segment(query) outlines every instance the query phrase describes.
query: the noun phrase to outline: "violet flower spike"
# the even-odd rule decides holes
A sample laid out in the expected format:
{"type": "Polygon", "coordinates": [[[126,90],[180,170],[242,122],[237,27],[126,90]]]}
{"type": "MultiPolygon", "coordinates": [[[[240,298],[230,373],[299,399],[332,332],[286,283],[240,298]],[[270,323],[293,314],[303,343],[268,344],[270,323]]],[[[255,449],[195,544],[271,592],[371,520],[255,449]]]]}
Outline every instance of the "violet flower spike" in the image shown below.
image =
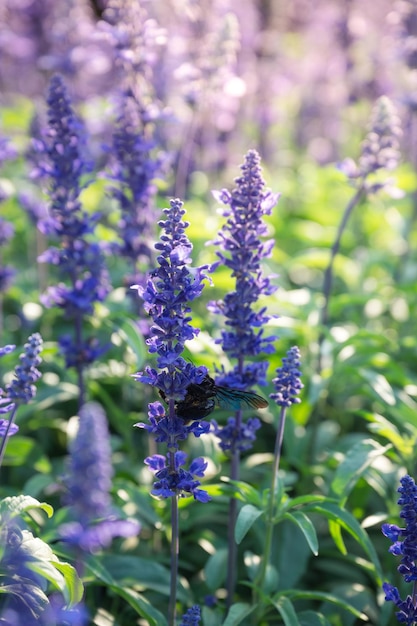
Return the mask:
{"type": "MultiPolygon", "coordinates": [[[[14,435],[18,430],[18,426],[14,424],[14,421],[19,404],[26,404],[36,396],[36,388],[35,384],[41,376],[38,366],[41,362],[40,354],[43,342],[40,333],[35,333],[29,336],[27,343],[24,346],[24,351],[19,358],[19,365],[16,366],[14,376],[11,382],[6,385],[4,390],[0,390],[0,414],[5,414],[10,413],[9,419],[0,419],[0,435],[1,439],[0,448],[0,466],[4,456],[8,437],[14,435]]],[[[0,357],[13,351],[16,346],[8,345],[0,349],[0,357]]]]}
{"type": "MultiPolygon", "coordinates": [[[[235,290],[225,296],[224,300],[209,303],[209,310],[225,316],[227,329],[221,332],[221,338],[216,340],[230,357],[238,360],[231,372],[220,371],[216,377],[216,384],[228,386],[233,389],[243,389],[248,390],[255,385],[265,385],[268,361],[246,362],[247,358],[274,351],[273,342],[278,338],[273,335],[265,337],[263,328],[271,318],[266,312],[265,307],[256,309],[254,306],[261,296],[270,295],[278,289],[262,272],[262,260],[270,256],[274,240],[263,240],[268,231],[263,217],[270,214],[280,195],[266,190],[260,166],[260,158],[256,150],[250,150],[245,157],[241,176],[236,179],[236,187],[230,192],[224,189],[214,196],[229,207],[222,212],[228,218],[215,243],[223,250],[216,252],[221,264],[229,268],[235,280],[235,290]]],[[[234,449],[235,444],[223,437],[222,446],[226,445],[230,449],[234,449]]],[[[240,423],[235,430],[238,439],[246,440],[245,432],[239,433],[240,423]]],[[[253,422],[249,427],[254,433],[253,422]]]]}
{"type": "Polygon", "coordinates": [[[402,557],[397,569],[407,583],[413,583],[412,594],[407,596],[403,601],[397,588],[386,581],[382,584],[385,595],[385,600],[393,602],[399,610],[395,613],[399,622],[412,626],[417,622],[417,598],[416,593],[417,567],[417,545],[416,541],[417,531],[417,485],[412,477],[406,475],[400,479],[398,503],[401,507],[400,517],[405,521],[404,528],[393,524],[382,524],[382,533],[391,540],[392,544],[389,550],[393,555],[402,557]]]}
{"type": "Polygon", "coordinates": [[[200,384],[208,372],[205,367],[197,367],[187,361],[181,356],[186,342],[196,336],[200,330],[191,325],[190,308],[188,303],[199,296],[204,286],[206,266],[190,270],[192,245],[184,232],[189,224],[182,219],[185,213],[182,202],[178,199],[171,200],[170,208],[164,210],[168,219],[158,222],[164,231],[155,247],[159,254],[157,260],[159,267],[152,271],[145,286],[134,286],[143,300],[146,312],[152,317],[153,323],[150,330],[150,335],[146,341],[150,353],[155,353],[158,370],[149,367],[133,376],[137,381],[157,387],[162,394],[168,407],[167,412],[160,402],[149,403],[150,426],[139,422],[136,426],[144,428],[155,435],[157,441],[166,443],[169,451],[168,463],[172,472],[177,472],[175,452],[178,448],[180,441],[185,439],[191,433],[198,437],[209,430],[209,423],[196,420],[190,426],[175,414],[175,403],[183,399],[190,384],[200,384]]]}
{"type": "Polygon", "coordinates": [[[301,365],[300,358],[301,357],[299,349],[295,346],[288,351],[286,357],[282,359],[283,366],[276,370],[277,376],[272,381],[276,391],[269,396],[278,406],[285,407],[289,407],[293,404],[300,403],[301,400],[297,397],[304,385],[300,381],[301,373],[300,369],[301,365]]]}
{"type": "Polygon", "coordinates": [[[138,381],[157,388],[166,405],[166,410],[159,401],[148,404],[150,426],[140,423],[135,426],[145,428],[154,434],[158,441],[166,442],[168,455],[154,455],[147,458],[146,462],[157,478],[152,491],[155,495],[171,499],[171,574],[168,624],[176,624],[176,599],[179,551],[179,529],[178,496],[191,495],[202,503],[210,499],[205,490],[199,489],[200,481],[194,477],[203,477],[207,464],[201,458],[191,461],[189,470],[184,470],[186,455],[178,450],[179,442],[187,437],[191,431],[196,437],[209,429],[210,425],[197,419],[190,427],[176,413],[176,405],[185,399],[191,384],[201,384],[208,372],[205,367],[196,367],[182,357],[186,341],[193,339],[200,330],[192,326],[189,303],[201,294],[206,276],[206,266],[190,268],[192,245],[185,233],[188,223],[182,220],[185,213],[182,202],[175,198],[164,211],[166,219],[158,222],[163,231],[156,246],[158,267],[151,272],[145,286],[134,285],[144,303],[144,308],[153,321],[147,343],[150,353],[156,355],[157,370],[148,366],[144,372],[139,372],[133,376],[138,381]]]}
{"type": "Polygon", "coordinates": [[[77,546],[81,551],[94,552],[109,545],[115,536],[126,537],[137,535],[141,526],[135,521],[119,519],[112,510],[110,493],[113,471],[111,461],[111,448],[106,416],[101,406],[96,403],[87,403],[81,408],[79,427],[76,437],[69,445],[70,455],[67,474],[64,480],[67,491],[65,502],[70,508],[75,517],[74,521],[64,524],[60,530],[61,537],[66,541],[77,546]]]}
{"type": "Polygon", "coordinates": [[[49,173],[50,216],[45,227],[59,241],[59,247],[52,247],[40,256],[39,261],[55,265],[62,280],[59,284],[49,289],[42,299],[46,307],[59,306],[73,323],[75,334],[71,337],[61,337],[60,344],[61,351],[65,358],[67,367],[76,366],[80,395],[80,407],[83,403],[85,392],[83,374],[85,367],[93,361],[101,352],[94,338],[84,337],[84,326],[85,316],[93,314],[95,302],[103,301],[109,290],[109,283],[102,250],[100,244],[90,240],[99,215],[90,215],[82,208],[79,197],[84,185],[81,178],[90,168],[85,158],[84,140],[79,121],[74,112],[68,94],[61,78],[55,75],[51,80],[48,98],[48,131],[44,140],[39,140],[38,145],[45,161],[45,171],[49,173]]]}
{"type": "MultiPolygon", "coordinates": [[[[273,294],[277,287],[262,273],[262,261],[270,256],[274,241],[264,239],[268,232],[264,217],[270,214],[279,196],[267,190],[262,175],[259,154],[251,149],[246,155],[241,170],[241,174],[235,181],[236,187],[231,191],[223,190],[214,196],[228,207],[222,211],[227,220],[215,242],[221,250],[217,252],[219,263],[229,268],[235,281],[235,289],[226,295],[223,301],[211,302],[207,308],[214,313],[224,315],[226,328],[217,340],[229,357],[236,359],[236,363],[231,372],[219,371],[215,380],[216,384],[248,391],[256,384],[265,386],[268,360],[248,362],[248,357],[252,359],[262,353],[269,354],[274,351],[273,343],[278,337],[264,335],[264,327],[270,319],[265,307],[255,307],[260,297],[273,294]]],[[[240,452],[250,448],[255,438],[255,432],[258,425],[254,420],[243,423],[242,411],[238,410],[225,427],[220,429],[214,421],[214,428],[222,449],[231,451],[231,465],[230,478],[238,481],[240,452]]],[[[227,603],[230,608],[234,592],[237,567],[237,547],[234,536],[234,529],[237,517],[237,502],[233,497],[230,501],[229,517],[227,581],[227,603]]]]}
{"type": "Polygon", "coordinates": [[[182,616],[181,621],[179,626],[197,626],[200,624],[201,616],[201,611],[199,605],[195,605],[186,611],[186,613],[182,616]]]}

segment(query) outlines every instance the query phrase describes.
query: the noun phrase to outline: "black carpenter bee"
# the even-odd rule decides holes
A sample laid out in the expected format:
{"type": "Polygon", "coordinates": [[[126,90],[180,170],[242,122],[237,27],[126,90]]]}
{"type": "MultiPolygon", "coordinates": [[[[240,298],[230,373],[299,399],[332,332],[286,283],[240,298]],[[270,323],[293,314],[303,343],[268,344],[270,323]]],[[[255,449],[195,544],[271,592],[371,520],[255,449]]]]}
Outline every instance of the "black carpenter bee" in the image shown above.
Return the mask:
{"type": "MultiPolygon", "coordinates": [[[[190,421],[202,419],[207,416],[215,409],[216,405],[220,408],[227,408],[235,410],[242,408],[251,408],[256,409],[268,407],[268,401],[261,396],[249,391],[233,389],[224,386],[216,385],[213,379],[207,375],[199,384],[193,383],[188,386],[185,398],[175,404],[175,409],[177,416],[181,418],[187,423],[190,421]]],[[[166,398],[165,393],[160,390],[160,394],[163,400],[166,398]]]]}

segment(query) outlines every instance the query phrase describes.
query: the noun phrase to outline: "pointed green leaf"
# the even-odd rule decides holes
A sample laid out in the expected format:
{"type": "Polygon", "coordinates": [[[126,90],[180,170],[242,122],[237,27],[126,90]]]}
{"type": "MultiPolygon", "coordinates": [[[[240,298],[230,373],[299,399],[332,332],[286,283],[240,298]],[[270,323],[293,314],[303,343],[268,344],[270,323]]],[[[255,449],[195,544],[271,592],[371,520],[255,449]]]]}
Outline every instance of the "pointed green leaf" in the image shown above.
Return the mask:
{"type": "Polygon", "coordinates": [[[223,626],[236,626],[241,623],[254,611],[256,607],[245,603],[236,603],[230,607],[230,609],[224,622],[223,621],[223,626]]]}
{"type": "Polygon", "coordinates": [[[310,518],[301,511],[293,511],[295,512],[285,514],[284,517],[288,519],[297,525],[300,529],[304,535],[311,550],[316,557],[318,553],[318,540],[316,531],[314,526],[310,518]]]}
{"type": "Polygon", "coordinates": [[[366,621],[368,621],[368,617],[353,606],[336,595],[330,593],[317,591],[306,591],[295,589],[290,589],[285,591],[285,596],[294,600],[318,600],[322,602],[328,602],[339,606],[359,619],[366,621]]]}
{"type": "Polygon", "coordinates": [[[213,591],[217,590],[223,583],[226,577],[227,557],[228,552],[226,548],[222,548],[217,550],[210,556],[204,568],[206,583],[210,590],[213,591]]]}
{"type": "Polygon", "coordinates": [[[52,561],[52,565],[63,575],[65,581],[65,585],[61,590],[69,607],[73,606],[80,602],[83,596],[84,588],[80,578],[78,576],[76,569],[70,564],[59,561],[52,561]]]}
{"type": "Polygon", "coordinates": [[[243,539],[251,527],[254,523],[263,513],[263,511],[250,504],[243,506],[238,515],[236,523],[235,532],[235,539],[237,544],[240,544],[243,539]]]}
{"type": "Polygon", "coordinates": [[[344,459],[339,465],[336,471],[335,476],[331,484],[331,495],[337,497],[343,498],[345,500],[359,479],[375,458],[384,454],[392,446],[388,445],[383,447],[376,442],[370,439],[366,439],[357,443],[348,450],[344,459]]]}
{"type": "Polygon", "coordinates": [[[117,585],[111,585],[110,587],[116,594],[125,599],[128,603],[137,613],[137,614],[146,619],[149,626],[167,626],[167,621],[163,614],[161,613],[149,603],[147,599],[146,599],[134,590],[117,585]]]}
{"type": "Polygon", "coordinates": [[[367,534],[353,515],[332,501],[327,501],[306,506],[302,511],[309,511],[318,513],[338,524],[353,536],[370,558],[376,570],[377,584],[382,585],[382,572],[380,562],[374,547],[367,534]]]}
{"type": "Polygon", "coordinates": [[[284,622],[285,626],[301,626],[298,620],[296,612],[293,605],[289,599],[286,596],[282,595],[271,599],[271,604],[277,609],[281,616],[284,622]]]}

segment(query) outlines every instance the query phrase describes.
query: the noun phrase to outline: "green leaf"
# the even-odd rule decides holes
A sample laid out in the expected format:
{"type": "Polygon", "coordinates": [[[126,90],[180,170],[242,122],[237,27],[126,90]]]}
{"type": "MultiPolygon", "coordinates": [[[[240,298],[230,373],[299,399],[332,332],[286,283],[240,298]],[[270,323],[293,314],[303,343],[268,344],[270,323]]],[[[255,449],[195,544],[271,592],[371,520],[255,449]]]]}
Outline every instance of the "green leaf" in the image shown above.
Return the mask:
{"type": "Polygon", "coordinates": [[[338,524],[349,533],[361,546],[370,558],[375,568],[376,578],[377,585],[382,585],[382,572],[380,563],[374,547],[367,534],[362,528],[354,516],[334,502],[330,501],[320,503],[312,504],[304,508],[304,511],[319,513],[328,519],[338,524]]]}
{"type": "Polygon", "coordinates": [[[300,626],[300,622],[298,620],[296,612],[293,605],[289,599],[283,595],[279,595],[281,596],[276,596],[270,600],[271,604],[275,607],[280,614],[284,622],[285,626],[300,626]]]}
{"type": "Polygon", "coordinates": [[[334,604],[342,608],[361,620],[368,621],[368,617],[353,606],[348,602],[345,601],[331,593],[315,591],[302,591],[295,589],[294,590],[290,589],[285,591],[285,596],[294,600],[317,600],[334,604]]]}
{"type": "Polygon", "coordinates": [[[250,504],[243,506],[239,512],[236,523],[235,532],[235,539],[237,544],[240,544],[243,539],[256,520],[263,515],[263,511],[250,504]]]}
{"type": "Polygon", "coordinates": [[[204,568],[205,577],[208,588],[212,591],[214,591],[218,589],[226,579],[227,558],[228,552],[226,548],[220,548],[209,557],[204,568]]]}
{"type": "Polygon", "coordinates": [[[339,550],[343,555],[347,555],[347,550],[343,539],[341,525],[340,527],[339,523],[329,519],[328,525],[329,523],[329,531],[332,538],[335,544],[339,550]]]}
{"type": "Polygon", "coordinates": [[[41,448],[34,439],[17,435],[9,439],[7,443],[6,451],[3,463],[4,465],[18,467],[16,466],[34,467],[39,472],[45,473],[51,471],[51,465],[49,460],[43,452],[41,448]]]}
{"type": "Polygon", "coordinates": [[[239,499],[243,500],[247,504],[251,504],[255,506],[261,506],[262,502],[262,498],[260,493],[258,489],[251,485],[243,481],[239,481],[231,480],[226,477],[222,478],[230,484],[237,488],[237,492],[239,499]]]}
{"type": "MultiPolygon", "coordinates": [[[[103,555],[100,560],[106,571],[111,577],[113,584],[121,584],[124,588],[128,585],[140,585],[147,589],[151,589],[165,595],[169,596],[170,574],[169,570],[153,559],[149,559],[128,555],[123,555],[114,554],[110,555],[103,555]]],[[[178,593],[178,598],[182,601],[188,601],[180,587],[178,593]]]]}
{"type": "Polygon", "coordinates": [[[236,626],[241,623],[252,613],[253,613],[256,607],[245,603],[236,603],[231,606],[226,618],[224,622],[223,621],[223,626],[236,626]]]}
{"type": "Polygon", "coordinates": [[[344,459],[339,465],[336,471],[335,476],[331,484],[331,496],[343,498],[344,501],[359,479],[375,458],[384,454],[392,446],[388,445],[384,447],[370,439],[357,442],[346,454],[344,459]]]}
{"type": "Polygon", "coordinates": [[[147,358],[147,350],[145,344],[143,335],[140,331],[137,324],[132,320],[128,318],[118,318],[115,322],[115,327],[114,332],[120,335],[133,351],[137,359],[137,367],[141,367],[147,358]]]}
{"type": "Polygon", "coordinates": [[[316,557],[318,553],[318,540],[316,531],[314,526],[309,517],[301,511],[293,511],[295,512],[285,514],[284,517],[289,520],[296,524],[300,529],[304,535],[311,550],[316,557]]]}
{"type": "Polygon", "coordinates": [[[65,581],[65,585],[61,590],[69,607],[73,606],[80,602],[83,596],[84,591],[84,587],[79,577],[75,568],[71,565],[67,563],[59,561],[52,561],[52,565],[63,575],[65,581]]]}
{"type": "Polygon", "coordinates": [[[31,509],[36,509],[43,510],[50,519],[53,514],[53,507],[44,502],[40,502],[31,496],[23,495],[19,496],[13,496],[7,497],[0,501],[0,518],[7,517],[12,518],[20,515],[25,512],[29,511],[31,509]]]}
{"type": "Polygon", "coordinates": [[[331,626],[330,622],[325,618],[325,616],[319,613],[309,610],[298,613],[298,615],[301,626],[331,626]]]}
{"type": "Polygon", "coordinates": [[[145,618],[150,626],[167,626],[167,621],[163,614],[161,613],[148,602],[145,598],[135,591],[118,585],[111,585],[110,588],[118,595],[126,600],[129,604],[140,616],[145,618]]]}
{"type": "Polygon", "coordinates": [[[392,387],[389,383],[385,376],[373,370],[370,370],[366,368],[358,368],[358,373],[362,378],[368,382],[373,392],[378,399],[383,401],[385,405],[394,406],[396,402],[395,394],[392,387]]]}

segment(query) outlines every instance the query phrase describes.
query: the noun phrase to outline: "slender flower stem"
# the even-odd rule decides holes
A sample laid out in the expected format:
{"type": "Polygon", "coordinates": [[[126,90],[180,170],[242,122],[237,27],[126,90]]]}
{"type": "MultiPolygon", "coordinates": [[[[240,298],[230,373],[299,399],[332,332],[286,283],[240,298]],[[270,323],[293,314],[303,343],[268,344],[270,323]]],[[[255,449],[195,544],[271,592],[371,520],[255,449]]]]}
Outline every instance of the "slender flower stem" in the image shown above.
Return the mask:
{"type": "MultiPolygon", "coordinates": [[[[233,602],[233,595],[236,583],[237,561],[237,546],[234,535],[238,511],[237,508],[237,500],[231,497],[229,504],[229,522],[227,536],[228,534],[228,550],[227,573],[227,608],[229,609],[233,602]]],[[[231,459],[231,467],[230,476],[233,481],[237,481],[239,478],[240,456],[240,450],[234,449],[231,459]]],[[[236,427],[237,431],[240,432],[242,412],[240,410],[235,413],[236,427]]]]}
{"type": "Polygon", "coordinates": [[[168,614],[168,622],[169,626],[175,626],[176,618],[176,600],[178,576],[179,548],[179,528],[178,505],[178,496],[176,495],[171,498],[171,565],[169,609],[168,614]]]}
{"type": "Polygon", "coordinates": [[[275,442],[273,470],[272,468],[271,482],[268,505],[266,516],[266,532],[264,546],[264,552],[260,568],[257,575],[255,588],[260,591],[263,586],[268,564],[270,559],[273,531],[274,526],[273,522],[276,499],[276,494],[283,438],[285,428],[286,412],[286,407],[281,407],[280,417],[279,421],[277,434],[275,442]]]}
{"type": "Polygon", "coordinates": [[[324,299],[320,317],[320,324],[321,330],[318,342],[319,346],[317,368],[317,372],[320,376],[322,369],[322,346],[324,341],[325,335],[323,328],[328,323],[330,299],[331,295],[333,280],[333,272],[335,259],[339,251],[342,236],[346,227],[350,216],[356,206],[360,203],[366,192],[364,181],[358,189],[347,205],[338,228],[336,238],[331,248],[329,262],[324,273],[323,290],[324,299]]]}

